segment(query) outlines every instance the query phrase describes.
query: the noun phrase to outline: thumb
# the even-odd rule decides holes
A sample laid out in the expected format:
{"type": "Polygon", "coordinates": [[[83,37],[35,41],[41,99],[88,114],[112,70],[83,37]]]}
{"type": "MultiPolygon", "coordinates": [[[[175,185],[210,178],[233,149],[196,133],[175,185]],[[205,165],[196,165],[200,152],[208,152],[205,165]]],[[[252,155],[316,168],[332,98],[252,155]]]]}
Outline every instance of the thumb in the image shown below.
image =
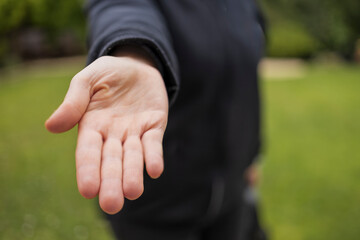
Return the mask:
{"type": "Polygon", "coordinates": [[[45,126],[48,131],[55,133],[59,133],[67,131],[73,128],[80,120],[84,114],[88,106],[90,99],[90,87],[88,83],[89,79],[85,71],[83,70],[74,77],[71,82],[67,93],[62,104],[58,108],[49,118],[45,123],[45,126]]]}

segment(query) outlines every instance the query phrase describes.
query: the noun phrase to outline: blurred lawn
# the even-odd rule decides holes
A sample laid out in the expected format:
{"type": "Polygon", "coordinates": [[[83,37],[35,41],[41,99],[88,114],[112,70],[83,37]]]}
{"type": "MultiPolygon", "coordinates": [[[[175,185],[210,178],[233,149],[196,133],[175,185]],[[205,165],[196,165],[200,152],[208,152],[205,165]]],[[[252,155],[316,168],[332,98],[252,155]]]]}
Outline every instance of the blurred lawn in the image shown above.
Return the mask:
{"type": "Polygon", "coordinates": [[[84,61],[80,59],[66,63],[44,64],[39,63],[35,66],[28,67],[22,66],[11,69],[0,75],[0,109],[1,113],[0,122],[0,207],[0,239],[5,240],[30,239],[42,240],[73,239],[99,239],[103,240],[111,239],[106,223],[101,217],[100,211],[96,208],[97,204],[96,200],[85,200],[79,195],[75,181],[75,170],[74,153],[76,138],[76,129],[64,134],[54,135],[47,132],[44,127],[44,121],[60,103],[63,98],[72,76],[84,66],[84,61]]]}
{"type": "Polygon", "coordinates": [[[331,65],[325,66],[308,66],[307,73],[301,78],[296,80],[282,81],[265,81],[263,87],[265,109],[264,122],[266,145],[261,190],[263,201],[263,215],[273,239],[295,240],[302,239],[306,240],[321,239],[359,239],[360,231],[360,123],[360,67],[331,65]]]}
{"type": "MultiPolygon", "coordinates": [[[[307,72],[301,79],[285,81],[264,81],[263,90],[265,106],[264,117],[264,135],[266,140],[263,179],[261,185],[263,216],[272,237],[277,240],[318,239],[358,239],[360,218],[360,155],[358,151],[360,144],[360,68],[348,66],[317,66],[308,67],[307,72]]],[[[102,219],[95,200],[85,200],[78,194],[75,182],[74,154],[76,131],[58,135],[47,133],[42,125],[45,120],[61,101],[72,76],[85,65],[81,60],[72,62],[34,67],[19,66],[5,72],[0,72],[0,207],[0,239],[8,240],[25,239],[111,239],[106,222],[102,219]]]]}

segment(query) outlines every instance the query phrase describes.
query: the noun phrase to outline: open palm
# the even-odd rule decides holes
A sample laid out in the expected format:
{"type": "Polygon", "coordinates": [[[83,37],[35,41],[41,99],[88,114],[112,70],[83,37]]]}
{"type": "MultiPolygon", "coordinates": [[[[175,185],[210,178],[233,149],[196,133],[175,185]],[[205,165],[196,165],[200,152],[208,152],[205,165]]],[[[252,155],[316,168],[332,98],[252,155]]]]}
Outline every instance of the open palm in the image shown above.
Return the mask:
{"type": "Polygon", "coordinates": [[[167,123],[168,111],[168,102],[167,95],[161,75],[149,62],[140,60],[133,57],[112,57],[106,56],[98,59],[76,75],[72,80],[64,101],[46,122],[46,128],[50,131],[56,133],[67,131],[78,124],[78,138],[76,152],[77,183],[80,193],[87,198],[92,198],[98,195],[101,208],[107,213],[114,214],[121,210],[125,197],[131,200],[139,197],[143,191],[143,170],[145,161],[147,171],[150,177],[155,178],[159,177],[163,171],[162,140],[167,123]]]}

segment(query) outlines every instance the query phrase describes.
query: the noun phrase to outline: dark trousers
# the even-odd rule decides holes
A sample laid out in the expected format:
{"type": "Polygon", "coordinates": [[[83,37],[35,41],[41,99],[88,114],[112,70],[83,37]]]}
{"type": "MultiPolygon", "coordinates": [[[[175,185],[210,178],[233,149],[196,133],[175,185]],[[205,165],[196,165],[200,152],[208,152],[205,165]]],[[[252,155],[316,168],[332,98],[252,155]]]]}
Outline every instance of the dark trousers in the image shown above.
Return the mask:
{"type": "Polygon", "coordinates": [[[220,213],[210,219],[203,219],[204,221],[197,223],[193,223],[186,225],[172,226],[165,223],[155,225],[150,223],[145,225],[137,222],[121,221],[110,220],[111,226],[117,239],[122,240],[265,240],[266,238],[264,231],[260,227],[257,214],[256,202],[249,202],[248,198],[244,198],[231,207],[220,213]]]}

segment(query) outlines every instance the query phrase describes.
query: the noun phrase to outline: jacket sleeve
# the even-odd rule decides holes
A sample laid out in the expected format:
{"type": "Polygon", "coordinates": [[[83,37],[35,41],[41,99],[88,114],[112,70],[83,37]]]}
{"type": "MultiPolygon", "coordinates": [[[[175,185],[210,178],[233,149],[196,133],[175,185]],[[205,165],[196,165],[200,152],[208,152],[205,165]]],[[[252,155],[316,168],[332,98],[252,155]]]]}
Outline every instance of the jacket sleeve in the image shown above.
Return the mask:
{"type": "Polygon", "coordinates": [[[136,45],[148,52],[157,64],[162,75],[167,89],[170,104],[174,102],[176,96],[179,88],[179,79],[178,66],[175,52],[172,46],[171,37],[166,25],[166,22],[155,0],[90,0],[87,4],[85,9],[87,13],[89,33],[88,42],[89,47],[88,64],[89,64],[100,56],[109,55],[114,48],[123,45],[136,45]]]}

